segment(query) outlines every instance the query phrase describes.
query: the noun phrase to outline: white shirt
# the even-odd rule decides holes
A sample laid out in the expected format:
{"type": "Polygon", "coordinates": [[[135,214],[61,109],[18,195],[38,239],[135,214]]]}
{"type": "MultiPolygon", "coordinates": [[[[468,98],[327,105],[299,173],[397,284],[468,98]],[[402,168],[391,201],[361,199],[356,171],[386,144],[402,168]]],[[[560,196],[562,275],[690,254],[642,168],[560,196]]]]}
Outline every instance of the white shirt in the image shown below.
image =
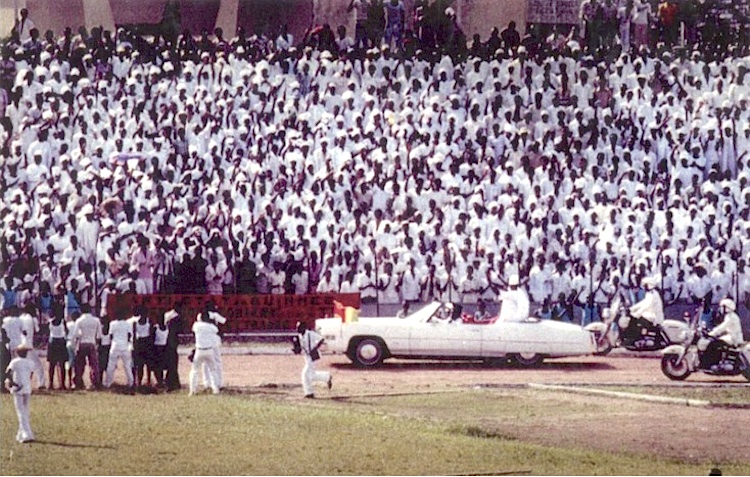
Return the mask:
{"type": "Polygon", "coordinates": [[[311,352],[323,339],[321,335],[316,332],[308,329],[305,333],[300,335],[300,343],[304,354],[309,356],[311,352]]]}
{"type": "Polygon", "coordinates": [[[165,328],[164,330],[158,327],[154,330],[154,346],[166,346],[167,340],[169,334],[169,330],[165,328]]]}
{"type": "Polygon", "coordinates": [[[731,345],[736,345],[743,342],[743,333],[740,319],[737,313],[731,312],[726,314],[722,323],[714,328],[708,335],[715,337],[720,337],[720,339],[731,345]]]}
{"type": "Polygon", "coordinates": [[[664,319],[663,305],[661,297],[657,290],[649,290],[643,299],[630,307],[630,312],[634,317],[646,319],[657,325],[663,323],[664,319]]]}
{"type": "Polygon", "coordinates": [[[110,323],[109,333],[112,339],[112,343],[111,347],[112,351],[123,349],[127,349],[130,344],[132,336],[132,325],[126,321],[118,320],[120,321],[114,321],[110,323]]]}
{"type": "Polygon", "coordinates": [[[95,344],[97,339],[101,337],[101,322],[98,318],[88,313],[83,313],[76,321],[76,333],[81,343],[95,344]]]}
{"type": "Polygon", "coordinates": [[[206,349],[215,347],[218,341],[218,328],[214,325],[210,323],[200,321],[196,321],[191,328],[195,336],[195,345],[197,349],[206,349]]]}
{"type": "Polygon", "coordinates": [[[499,317],[499,321],[505,321],[518,322],[526,320],[528,318],[530,309],[530,304],[528,296],[524,290],[520,288],[513,290],[509,290],[501,292],[499,299],[502,303],[499,317]]]}
{"type": "Polygon", "coordinates": [[[25,332],[26,340],[30,346],[34,341],[34,336],[35,332],[39,331],[38,319],[27,313],[22,313],[18,319],[22,332],[25,332]]]}
{"type": "Polygon", "coordinates": [[[9,341],[8,345],[11,350],[15,349],[20,344],[23,337],[22,332],[22,323],[19,317],[15,316],[9,316],[4,318],[2,323],[2,327],[5,331],[9,341]]]}
{"type": "Polygon", "coordinates": [[[26,358],[17,357],[10,362],[7,368],[7,372],[12,375],[12,379],[16,385],[11,390],[11,394],[31,394],[31,376],[34,369],[34,364],[30,359],[26,358]]]}

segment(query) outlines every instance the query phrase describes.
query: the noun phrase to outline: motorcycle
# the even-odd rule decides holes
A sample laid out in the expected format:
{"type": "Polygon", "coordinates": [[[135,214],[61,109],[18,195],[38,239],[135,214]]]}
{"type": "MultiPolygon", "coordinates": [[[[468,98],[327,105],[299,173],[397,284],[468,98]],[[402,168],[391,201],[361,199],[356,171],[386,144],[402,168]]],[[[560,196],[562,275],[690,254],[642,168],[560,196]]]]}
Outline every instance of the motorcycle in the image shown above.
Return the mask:
{"type": "Polygon", "coordinates": [[[669,346],[662,351],[662,358],[661,367],[662,371],[669,379],[679,381],[686,379],[689,375],[695,372],[702,372],[710,375],[723,376],[731,376],[742,375],[750,382],[750,343],[723,349],[718,363],[704,363],[702,358],[710,343],[720,339],[709,336],[708,331],[696,321],[691,329],[695,330],[689,344],[677,344],[669,346]]]}
{"type": "Polygon", "coordinates": [[[619,295],[613,301],[603,314],[602,321],[589,324],[583,328],[594,333],[597,350],[595,355],[607,355],[613,348],[622,347],[632,351],[654,351],[661,350],[673,344],[687,344],[692,337],[689,323],[679,320],[665,320],[662,324],[646,328],[638,326],[636,322],[628,313],[628,307],[622,305],[619,295]],[[630,330],[630,326],[636,326],[634,330],[630,330]]]}

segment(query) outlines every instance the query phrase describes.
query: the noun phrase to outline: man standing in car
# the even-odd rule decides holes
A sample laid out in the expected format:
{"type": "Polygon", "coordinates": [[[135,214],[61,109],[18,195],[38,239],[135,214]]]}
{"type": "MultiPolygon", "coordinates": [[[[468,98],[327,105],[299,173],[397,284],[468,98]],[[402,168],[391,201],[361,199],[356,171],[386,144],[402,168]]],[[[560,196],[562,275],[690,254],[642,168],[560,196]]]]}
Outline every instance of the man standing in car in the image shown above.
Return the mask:
{"type": "Polygon", "coordinates": [[[509,289],[501,292],[497,300],[501,302],[501,307],[498,321],[519,322],[525,321],[529,317],[530,309],[530,302],[526,291],[520,288],[520,280],[518,274],[514,274],[509,277],[508,285],[509,289]]]}

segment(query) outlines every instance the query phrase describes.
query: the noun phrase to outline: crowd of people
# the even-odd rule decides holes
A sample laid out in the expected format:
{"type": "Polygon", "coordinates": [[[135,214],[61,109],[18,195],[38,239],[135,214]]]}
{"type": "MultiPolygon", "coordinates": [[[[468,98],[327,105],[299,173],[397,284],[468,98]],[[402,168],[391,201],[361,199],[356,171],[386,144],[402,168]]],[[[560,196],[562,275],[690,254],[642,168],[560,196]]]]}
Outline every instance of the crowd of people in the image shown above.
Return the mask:
{"type": "Polygon", "coordinates": [[[3,117],[2,258],[5,268],[3,308],[34,302],[45,313],[42,297],[53,297],[68,318],[85,304],[104,317],[108,293],[270,293],[359,292],[365,302],[452,300],[471,304],[494,298],[513,273],[523,277],[533,303],[605,303],[617,292],[638,290],[643,276],[657,276],[667,302],[684,299],[714,303],[728,295],[745,304],[750,298],[750,228],[748,59],[728,50],[722,60],[706,61],[700,50],[658,54],[644,45],[605,63],[583,53],[571,39],[561,49],[528,49],[504,32],[493,55],[480,54],[408,57],[400,46],[355,50],[355,46],[299,46],[286,34],[283,42],[241,37],[225,40],[222,35],[180,36],[176,45],[98,29],[42,38],[31,30],[27,39],[16,34],[2,50],[3,117]]]}

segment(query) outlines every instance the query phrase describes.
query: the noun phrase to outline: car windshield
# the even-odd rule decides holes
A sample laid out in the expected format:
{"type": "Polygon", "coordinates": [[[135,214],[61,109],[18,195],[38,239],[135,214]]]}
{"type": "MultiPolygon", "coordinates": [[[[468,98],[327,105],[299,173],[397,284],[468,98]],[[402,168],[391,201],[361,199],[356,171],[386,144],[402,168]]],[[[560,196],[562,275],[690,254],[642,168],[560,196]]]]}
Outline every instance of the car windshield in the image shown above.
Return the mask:
{"type": "Polygon", "coordinates": [[[432,302],[415,312],[411,314],[405,319],[416,322],[427,322],[431,320],[438,310],[440,310],[443,304],[439,302],[432,302]]]}

